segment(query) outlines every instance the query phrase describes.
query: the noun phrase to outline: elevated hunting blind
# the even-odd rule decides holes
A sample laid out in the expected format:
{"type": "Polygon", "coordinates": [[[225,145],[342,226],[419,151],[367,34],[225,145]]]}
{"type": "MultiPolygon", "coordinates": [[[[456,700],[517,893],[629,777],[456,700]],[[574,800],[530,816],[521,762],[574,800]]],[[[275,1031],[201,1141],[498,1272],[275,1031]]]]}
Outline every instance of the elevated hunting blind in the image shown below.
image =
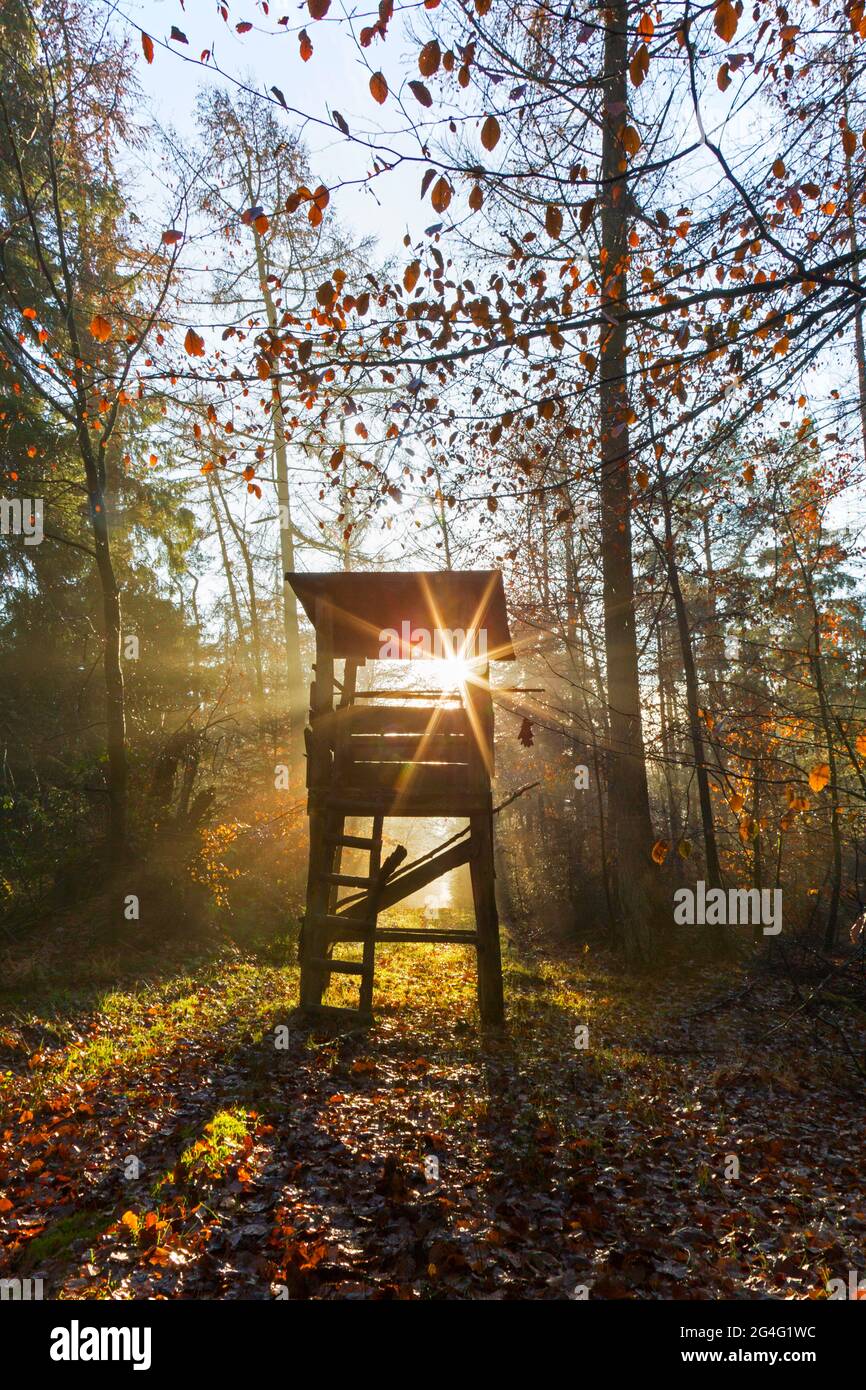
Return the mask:
{"type": "Polygon", "coordinates": [[[300,949],[302,1007],[313,1012],[371,1018],[376,943],[382,941],[441,941],[470,945],[476,948],[479,1008],[484,1023],[501,1023],[504,1011],[498,921],[495,899],[491,781],[494,743],[489,661],[514,659],[501,574],[497,571],[396,573],[291,573],[286,576],[315,629],[316,653],[306,740],[310,843],[306,909],[300,949]],[[378,915],[462,864],[469,864],[476,930],[377,928],[378,915]],[[384,821],[390,817],[465,817],[469,825],[438,848],[408,865],[403,846],[382,858],[384,821]],[[437,687],[358,688],[358,670],[370,663],[389,659],[414,663],[414,670],[443,675],[437,687]],[[321,1003],[331,974],[358,975],[361,991],[357,1009],[331,1009],[321,1003]],[[363,876],[340,872],[344,849],[362,850],[369,858],[363,876]],[[361,959],[340,959],[333,950],[340,943],[359,943],[361,959]],[[345,833],[349,818],[369,819],[369,834],[345,833]],[[341,681],[334,672],[337,661],[344,662],[341,681]]]}

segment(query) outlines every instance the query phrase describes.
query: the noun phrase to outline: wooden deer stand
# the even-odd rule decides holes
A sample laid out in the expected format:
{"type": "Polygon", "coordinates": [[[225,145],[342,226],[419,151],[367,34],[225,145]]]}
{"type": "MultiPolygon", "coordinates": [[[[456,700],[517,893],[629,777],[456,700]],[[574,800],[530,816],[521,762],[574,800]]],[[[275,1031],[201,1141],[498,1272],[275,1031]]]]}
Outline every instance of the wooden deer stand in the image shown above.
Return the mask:
{"type": "Polygon", "coordinates": [[[493,708],[489,683],[489,659],[513,659],[501,574],[497,571],[397,573],[292,573],[285,575],[315,628],[316,654],[306,741],[310,846],[306,909],[300,949],[302,1008],[315,1013],[371,1020],[376,942],[385,941],[438,941],[467,944],[476,947],[479,1009],[483,1023],[502,1023],[504,1012],[498,919],[495,901],[491,777],[493,769],[493,708]],[[378,929],[378,914],[465,862],[470,868],[476,930],[378,929]],[[466,830],[408,866],[403,846],[382,861],[383,827],[387,817],[467,817],[466,830]],[[438,689],[357,689],[357,673],[367,662],[394,657],[411,662],[414,673],[443,670],[449,673],[438,689]],[[360,977],[358,1009],[334,1009],[321,1003],[330,976],[336,972],[360,977]],[[362,850],[369,856],[368,872],[361,877],[340,872],[343,848],[362,850]],[[362,945],[361,960],[338,959],[333,948],[344,941],[362,945]],[[348,817],[371,820],[368,834],[345,833],[348,817]],[[471,663],[464,679],[455,682],[452,653],[471,663]],[[416,659],[420,649],[440,658],[439,665],[416,659]],[[344,661],[341,682],[335,677],[335,661],[344,661]],[[340,900],[340,889],[357,890],[340,900]]]}

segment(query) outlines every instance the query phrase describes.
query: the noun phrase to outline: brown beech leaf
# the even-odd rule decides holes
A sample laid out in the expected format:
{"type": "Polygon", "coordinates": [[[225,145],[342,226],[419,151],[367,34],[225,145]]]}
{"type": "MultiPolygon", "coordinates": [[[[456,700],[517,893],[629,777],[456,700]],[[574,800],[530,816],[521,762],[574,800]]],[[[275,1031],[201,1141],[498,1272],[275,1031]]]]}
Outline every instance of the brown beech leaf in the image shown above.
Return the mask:
{"type": "Polygon", "coordinates": [[[635,53],[629,65],[629,72],[632,83],[635,87],[639,87],[647,76],[649,64],[649,53],[645,44],[641,44],[635,53]]]}
{"type": "Polygon", "coordinates": [[[637,154],[641,147],[641,139],[639,134],[635,127],[627,124],[622,131],[622,143],[629,154],[633,156],[637,154]]]}
{"type": "Polygon", "coordinates": [[[437,212],[444,212],[449,205],[452,197],[452,191],[451,186],[448,181],[444,176],[440,176],[434,185],[431,196],[431,201],[434,208],[437,212]]]}
{"type": "Polygon", "coordinates": [[[409,87],[418,102],[426,108],[432,107],[432,96],[424,83],[414,80],[409,82],[409,87]]]}
{"type": "Polygon", "coordinates": [[[715,7],[714,26],[716,33],[725,43],[729,43],[735,35],[738,25],[738,17],[734,5],[730,0],[719,0],[715,7]]]}
{"type": "Polygon", "coordinates": [[[187,354],[191,356],[204,357],[205,347],[203,338],[193,329],[189,327],[184,342],[184,347],[187,354]]]}
{"type": "Polygon", "coordinates": [[[481,131],[481,142],[485,149],[489,151],[493,150],[499,141],[501,134],[500,126],[498,121],[495,116],[491,115],[486,118],[483,124],[481,131]]]}
{"type": "Polygon", "coordinates": [[[369,85],[370,91],[375,101],[380,104],[384,103],[388,96],[388,86],[385,77],[380,71],[372,75],[369,85]]]}
{"type": "Polygon", "coordinates": [[[434,39],[425,44],[420,51],[418,61],[419,70],[423,76],[428,77],[433,75],[439,69],[441,58],[441,51],[438,42],[434,39]]]}
{"type": "Polygon", "coordinates": [[[546,208],[545,217],[545,228],[548,234],[551,238],[556,239],[560,237],[563,225],[563,214],[561,208],[555,204],[548,204],[546,208]]]}

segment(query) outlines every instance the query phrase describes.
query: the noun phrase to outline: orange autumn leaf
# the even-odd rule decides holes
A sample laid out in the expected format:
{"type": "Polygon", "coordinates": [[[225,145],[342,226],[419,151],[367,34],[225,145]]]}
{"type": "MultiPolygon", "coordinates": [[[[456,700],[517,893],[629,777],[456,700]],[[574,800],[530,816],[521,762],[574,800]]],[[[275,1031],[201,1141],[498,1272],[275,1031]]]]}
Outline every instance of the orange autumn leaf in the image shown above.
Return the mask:
{"type": "Polygon", "coordinates": [[[819,763],[814,766],[809,774],[809,784],[812,790],[817,793],[823,790],[830,780],[830,769],[828,763],[819,763]]]}
{"type": "Polygon", "coordinates": [[[738,25],[738,16],[731,0],[719,0],[715,8],[714,27],[717,34],[725,43],[729,43],[735,35],[738,25]]]}
{"type": "Polygon", "coordinates": [[[452,197],[452,189],[447,179],[443,175],[434,184],[431,196],[431,201],[434,208],[437,212],[444,212],[449,205],[452,197]]]}
{"type": "Polygon", "coordinates": [[[184,348],[188,355],[193,356],[204,356],[205,347],[203,338],[191,328],[187,332],[184,342],[184,348]]]}
{"type": "Polygon", "coordinates": [[[142,50],[146,61],[149,65],[153,62],[154,54],[154,46],[151,37],[146,33],[142,32],[141,39],[142,50]]]}
{"type": "Polygon", "coordinates": [[[306,63],[312,56],[314,51],[312,43],[305,29],[299,33],[300,53],[301,59],[306,63]]]}
{"type": "Polygon", "coordinates": [[[667,857],[670,847],[669,841],[661,840],[657,840],[653,846],[651,853],[652,860],[658,865],[663,865],[667,857]]]}
{"type": "Polygon", "coordinates": [[[623,129],[622,136],[622,141],[625,148],[629,154],[633,156],[637,154],[641,147],[641,139],[639,134],[635,127],[628,125],[623,129]]]}
{"type": "Polygon", "coordinates": [[[858,753],[862,756],[866,756],[866,732],[862,732],[857,736],[856,743],[856,748],[858,753]]]}
{"type": "Polygon", "coordinates": [[[636,51],[629,65],[629,74],[633,85],[638,88],[647,76],[649,64],[649,53],[645,44],[641,44],[636,51]]]}
{"type": "Polygon", "coordinates": [[[103,343],[109,339],[112,331],[110,323],[104,316],[97,314],[92,319],[89,326],[90,333],[98,342],[103,343]]]}
{"type": "Polygon", "coordinates": [[[377,103],[382,104],[386,101],[389,89],[385,77],[380,71],[372,75],[369,85],[370,91],[374,99],[377,103]]]}

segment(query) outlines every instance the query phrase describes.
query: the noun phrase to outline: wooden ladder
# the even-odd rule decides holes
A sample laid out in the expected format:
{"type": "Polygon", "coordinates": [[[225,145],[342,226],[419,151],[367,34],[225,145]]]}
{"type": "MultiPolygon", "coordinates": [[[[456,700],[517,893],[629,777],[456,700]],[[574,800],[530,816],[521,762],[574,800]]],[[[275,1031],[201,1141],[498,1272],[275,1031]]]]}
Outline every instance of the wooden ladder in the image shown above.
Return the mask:
{"type": "Polygon", "coordinates": [[[345,817],[338,816],[333,827],[324,826],[323,855],[313,855],[301,952],[304,1007],[324,1017],[350,1018],[362,1022],[371,1022],[374,975],[378,896],[388,876],[407,854],[402,846],[381,863],[383,816],[374,817],[371,837],[345,834],[345,817]],[[321,997],[331,974],[359,976],[360,990],[357,1008],[322,1005],[321,997]],[[344,847],[366,850],[369,856],[367,876],[341,873],[340,863],[344,847]],[[365,889],[367,893],[362,915],[353,912],[337,913],[337,894],[340,887],[365,889]],[[358,961],[335,960],[330,951],[337,942],[358,942],[363,946],[362,960],[358,961]]]}

